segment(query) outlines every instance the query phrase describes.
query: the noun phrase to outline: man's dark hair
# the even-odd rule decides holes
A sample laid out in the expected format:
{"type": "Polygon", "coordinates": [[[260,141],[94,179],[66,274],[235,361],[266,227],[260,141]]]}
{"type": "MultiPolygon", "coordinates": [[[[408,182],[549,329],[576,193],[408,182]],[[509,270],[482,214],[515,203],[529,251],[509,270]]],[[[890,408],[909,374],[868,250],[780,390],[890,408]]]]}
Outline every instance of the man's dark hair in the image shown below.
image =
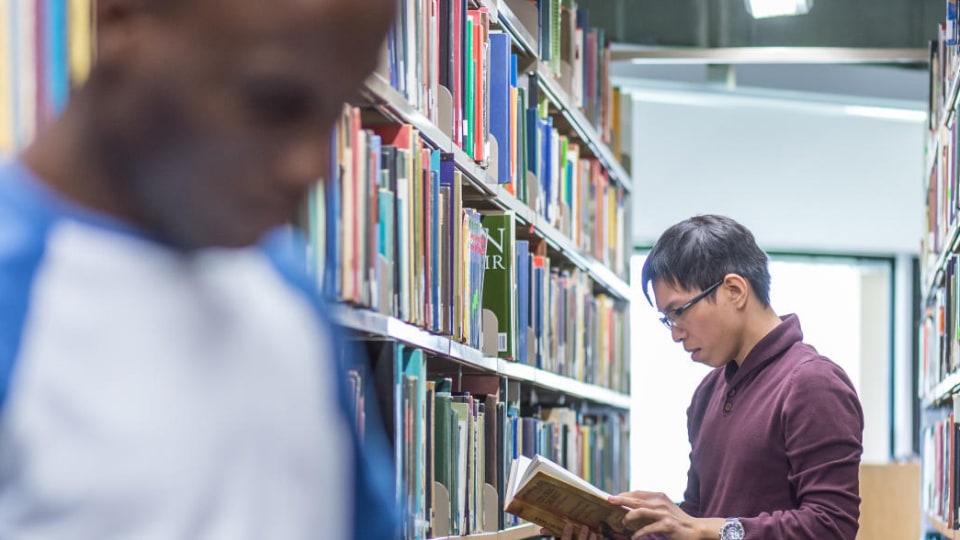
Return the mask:
{"type": "Polygon", "coordinates": [[[651,282],[659,280],[685,290],[699,289],[703,290],[720,281],[729,273],[737,274],[747,280],[764,306],[769,306],[770,277],[767,256],[757,245],[753,235],[747,228],[730,218],[717,215],[702,215],[687,219],[672,226],[664,232],[651,251],[642,267],[641,282],[646,299],[653,303],[648,289],[651,282]]]}

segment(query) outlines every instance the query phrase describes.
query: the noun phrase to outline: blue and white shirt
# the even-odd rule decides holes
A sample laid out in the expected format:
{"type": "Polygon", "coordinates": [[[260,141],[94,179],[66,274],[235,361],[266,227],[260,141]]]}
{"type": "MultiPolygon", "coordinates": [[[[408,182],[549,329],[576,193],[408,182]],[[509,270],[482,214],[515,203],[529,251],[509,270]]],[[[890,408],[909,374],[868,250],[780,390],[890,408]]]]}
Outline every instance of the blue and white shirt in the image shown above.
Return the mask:
{"type": "Polygon", "coordinates": [[[280,241],[249,249],[212,249],[188,255],[169,249],[125,225],[72,204],[54,194],[20,163],[0,164],[0,538],[50,540],[299,539],[393,539],[394,516],[391,468],[382,433],[371,429],[361,448],[347,403],[343,373],[332,352],[336,338],[306,280],[280,241]]]}

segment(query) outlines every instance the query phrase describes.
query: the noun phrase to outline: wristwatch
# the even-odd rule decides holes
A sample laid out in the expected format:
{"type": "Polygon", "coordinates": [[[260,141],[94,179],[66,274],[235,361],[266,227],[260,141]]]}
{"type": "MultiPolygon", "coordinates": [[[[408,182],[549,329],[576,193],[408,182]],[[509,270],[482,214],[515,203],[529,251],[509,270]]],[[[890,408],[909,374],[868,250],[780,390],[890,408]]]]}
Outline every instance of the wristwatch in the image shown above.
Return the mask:
{"type": "Polygon", "coordinates": [[[721,540],[744,540],[744,529],[738,518],[727,518],[720,531],[719,538],[721,540]]]}

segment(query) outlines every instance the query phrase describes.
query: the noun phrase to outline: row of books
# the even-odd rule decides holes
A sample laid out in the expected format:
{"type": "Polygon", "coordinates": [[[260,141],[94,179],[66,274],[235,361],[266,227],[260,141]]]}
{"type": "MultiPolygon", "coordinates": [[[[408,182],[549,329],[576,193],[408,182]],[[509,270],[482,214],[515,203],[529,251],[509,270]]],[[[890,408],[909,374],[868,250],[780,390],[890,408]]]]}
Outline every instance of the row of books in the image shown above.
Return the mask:
{"type": "MultiPolygon", "coordinates": [[[[473,63],[469,56],[465,60],[467,71],[463,112],[459,108],[461,91],[459,85],[453,88],[453,113],[427,110],[428,117],[451,136],[452,140],[472,158],[486,165],[489,176],[573,240],[575,246],[612,268],[619,275],[625,275],[627,245],[623,204],[627,201],[622,188],[611,183],[609,175],[596,158],[588,155],[585,147],[554,127],[548,100],[538,91],[537,76],[519,72],[517,55],[511,53],[511,40],[507,34],[489,32],[489,12],[484,8],[468,11],[467,22],[476,21],[477,30],[467,32],[472,36],[482,36],[482,62],[473,63]]],[[[416,94],[411,95],[409,87],[404,89],[415,106],[437,92],[447,97],[447,87],[440,83],[448,80],[443,69],[434,89],[426,88],[423,81],[432,81],[431,69],[420,78],[414,78],[416,94]]],[[[391,84],[402,86],[406,79],[391,71],[391,84]]],[[[398,24],[407,19],[401,15],[398,24]]],[[[392,45],[390,51],[401,49],[392,45]]]]}
{"type": "Polygon", "coordinates": [[[957,411],[953,410],[943,418],[928,425],[923,429],[922,438],[921,504],[924,511],[947,524],[949,528],[955,530],[960,529],[960,423],[956,422],[957,411]]]}
{"type": "Polygon", "coordinates": [[[72,86],[85,79],[90,69],[94,49],[93,38],[92,0],[3,0],[0,4],[0,155],[5,155],[25,146],[32,139],[37,127],[49,121],[65,107],[72,86]]]}
{"type": "Polygon", "coordinates": [[[346,106],[332,139],[331,171],[310,197],[303,220],[310,240],[309,263],[327,298],[369,308],[506,359],[515,360],[603,386],[625,390],[628,381],[625,342],[626,310],[610,297],[595,293],[588,275],[581,271],[562,268],[548,258],[546,242],[541,239],[518,240],[516,215],[500,210],[474,210],[465,205],[461,172],[456,168],[453,155],[428,147],[411,125],[393,124],[363,126],[360,109],[346,106]],[[483,309],[496,317],[496,327],[483,328],[483,309]],[[484,330],[497,340],[493,347],[483,347],[484,330]]]}
{"type": "MultiPolygon", "coordinates": [[[[628,244],[625,215],[629,199],[622,187],[612,182],[609,173],[596,158],[586,155],[585,147],[557,129],[535,85],[530,85],[527,90],[521,89],[521,95],[530,95],[532,101],[524,112],[519,110],[519,139],[516,145],[516,153],[505,157],[517,162],[518,172],[508,187],[509,191],[572,241],[574,246],[611,268],[619,276],[625,276],[628,244]]],[[[520,81],[529,80],[533,77],[521,76],[520,81]]]]}
{"type": "MultiPolygon", "coordinates": [[[[469,0],[400,0],[398,16],[386,44],[379,72],[433,123],[449,134],[453,142],[478,162],[489,163],[498,146],[501,151],[514,145],[517,134],[510,135],[511,122],[524,113],[527,101],[519,90],[518,72],[538,69],[530,61],[512,54],[513,37],[500,31],[496,12],[483,5],[472,9],[469,0]],[[491,146],[491,135],[497,142],[491,146]]],[[[609,81],[610,67],[609,48],[602,29],[588,27],[588,15],[571,0],[502,0],[518,17],[526,31],[537,37],[540,61],[568,94],[572,106],[579,108],[600,133],[604,142],[612,143],[614,119],[614,91],[609,81]]],[[[500,158],[497,176],[500,183],[508,183],[508,165],[500,158]]]]}
{"type": "MultiPolygon", "coordinates": [[[[939,384],[960,369],[960,272],[957,254],[945,252],[952,249],[950,236],[957,224],[958,196],[958,127],[955,121],[949,127],[945,121],[954,108],[954,90],[957,77],[957,0],[947,0],[945,22],[938,27],[939,38],[930,44],[929,100],[928,107],[929,133],[927,153],[925,234],[921,242],[920,268],[924,286],[931,286],[922,301],[919,325],[919,393],[922,398],[934,397],[939,384]],[[943,282],[932,283],[932,278],[939,273],[943,282]]],[[[921,427],[921,509],[954,530],[960,526],[960,476],[960,424],[956,423],[958,402],[953,400],[953,407],[936,406],[923,414],[924,421],[921,427]]]]}
{"type": "Polygon", "coordinates": [[[479,212],[463,206],[461,173],[453,166],[453,156],[425,146],[414,128],[408,125],[383,125],[361,130],[359,109],[346,107],[332,139],[332,169],[328,177],[315,188],[309,199],[303,219],[309,238],[308,262],[323,293],[329,298],[369,308],[448,336],[479,349],[481,345],[481,315],[487,243],[479,212]]]}
{"type": "MultiPolygon", "coordinates": [[[[614,124],[616,96],[610,82],[610,50],[603,28],[590,27],[588,10],[580,9],[574,0],[507,1],[522,20],[529,21],[533,5],[539,10],[537,30],[541,61],[547,66],[575,106],[581,108],[589,122],[601,133],[602,140],[608,144],[612,143],[612,128],[614,124]]],[[[526,22],[528,29],[534,27],[526,22]]]]}
{"type": "Polygon", "coordinates": [[[947,258],[944,273],[944,283],[931,291],[926,303],[922,308],[922,316],[919,332],[919,387],[921,392],[928,395],[932,393],[939,383],[960,369],[960,295],[960,256],[953,254],[947,258]]]}
{"type": "Polygon", "coordinates": [[[946,21],[938,26],[938,39],[931,42],[929,70],[930,79],[929,90],[929,116],[930,128],[934,129],[941,124],[952,105],[949,101],[949,95],[957,75],[958,31],[957,0],[946,0],[946,21]]]}
{"type": "Polygon", "coordinates": [[[932,163],[926,183],[926,234],[922,240],[921,251],[925,271],[929,274],[938,260],[940,253],[949,248],[949,234],[956,222],[957,213],[960,208],[960,178],[958,178],[958,132],[960,125],[955,122],[949,127],[940,127],[932,132],[931,136],[936,138],[931,150],[937,153],[932,158],[932,163]]]}
{"type": "MultiPolygon", "coordinates": [[[[543,243],[517,240],[512,247],[508,241],[505,249],[515,252],[517,292],[514,299],[504,297],[499,300],[508,303],[508,310],[516,309],[516,317],[499,326],[506,348],[500,355],[545,370],[622,392],[629,392],[629,360],[626,347],[628,312],[608,295],[594,294],[588,275],[577,269],[551,268],[551,260],[544,255],[543,243]]],[[[492,291],[484,298],[501,296],[492,291]]]]}
{"type": "MultiPolygon", "coordinates": [[[[388,342],[366,342],[372,361],[372,373],[364,375],[362,366],[355,373],[372,378],[386,426],[394,441],[398,506],[402,511],[403,539],[419,539],[490,532],[515,524],[517,520],[502,510],[510,463],[519,455],[544,455],[607,491],[618,492],[626,489],[629,438],[625,412],[592,412],[588,415],[566,407],[521,407],[517,401],[505,399],[508,385],[495,376],[462,376],[455,379],[427,370],[428,359],[422,350],[388,342]]],[[[353,402],[359,412],[368,403],[359,392],[353,402]]]]}

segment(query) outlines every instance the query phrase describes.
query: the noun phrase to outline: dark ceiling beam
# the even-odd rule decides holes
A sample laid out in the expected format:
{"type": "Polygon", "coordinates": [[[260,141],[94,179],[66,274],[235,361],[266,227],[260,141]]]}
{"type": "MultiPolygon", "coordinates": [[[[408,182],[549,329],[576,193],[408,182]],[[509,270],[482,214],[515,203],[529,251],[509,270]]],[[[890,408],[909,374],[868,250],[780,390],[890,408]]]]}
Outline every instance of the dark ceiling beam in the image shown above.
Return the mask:
{"type": "Polygon", "coordinates": [[[929,63],[929,48],[896,49],[890,48],[867,48],[857,47],[847,48],[825,47],[779,47],[655,48],[625,44],[614,44],[611,53],[612,61],[630,61],[636,64],[846,64],[911,64],[916,65],[929,63]]]}
{"type": "Polygon", "coordinates": [[[603,27],[613,41],[654,46],[719,47],[769,47],[784,46],[861,48],[921,48],[937,36],[937,26],[945,20],[945,0],[817,0],[811,12],[803,16],[756,20],[749,15],[742,0],[578,0],[578,5],[589,9],[591,24],[603,27]]]}

